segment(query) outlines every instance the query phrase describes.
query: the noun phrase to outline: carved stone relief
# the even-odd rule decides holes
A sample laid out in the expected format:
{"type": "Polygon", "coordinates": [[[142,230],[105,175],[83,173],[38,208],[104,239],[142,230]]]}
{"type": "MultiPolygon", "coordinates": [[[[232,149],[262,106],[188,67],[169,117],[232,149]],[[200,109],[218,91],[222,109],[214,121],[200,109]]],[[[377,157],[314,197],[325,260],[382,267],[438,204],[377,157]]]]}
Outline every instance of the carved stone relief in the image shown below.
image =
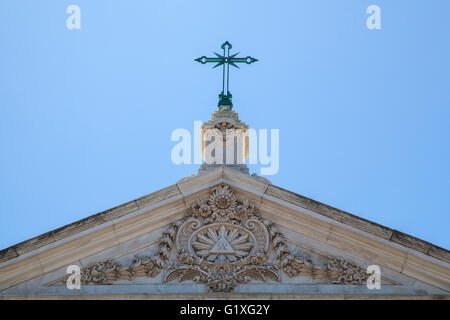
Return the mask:
{"type": "Polygon", "coordinates": [[[331,284],[364,284],[368,276],[365,269],[339,258],[332,258],[326,264],[315,265],[310,257],[298,255],[292,255],[283,235],[271,221],[262,217],[253,203],[246,199],[239,199],[227,185],[220,185],[213,189],[208,199],[198,199],[192,203],[190,211],[181,219],[175,222],[163,233],[158,246],[158,253],[153,256],[136,256],[130,265],[122,266],[117,262],[108,260],[92,264],[82,271],[82,281],[86,284],[110,284],[118,280],[132,280],[136,277],[154,277],[163,272],[163,281],[192,281],[205,284],[211,291],[230,292],[238,285],[254,281],[281,281],[281,272],[291,277],[304,276],[316,279],[324,279],[331,284]]]}

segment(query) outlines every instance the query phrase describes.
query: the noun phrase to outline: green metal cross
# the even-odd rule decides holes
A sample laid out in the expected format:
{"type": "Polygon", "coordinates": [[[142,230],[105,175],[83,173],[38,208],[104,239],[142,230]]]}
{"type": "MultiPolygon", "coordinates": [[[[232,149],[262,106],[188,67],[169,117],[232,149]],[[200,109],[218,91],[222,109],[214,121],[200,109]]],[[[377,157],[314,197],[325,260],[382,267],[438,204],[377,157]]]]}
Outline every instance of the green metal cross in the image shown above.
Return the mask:
{"type": "Polygon", "coordinates": [[[239,52],[230,56],[229,52],[232,47],[231,43],[227,41],[220,46],[223,50],[223,56],[215,52],[213,53],[218,57],[211,58],[207,58],[205,55],[194,60],[203,64],[210,63],[218,63],[212,68],[215,68],[221,65],[223,66],[223,84],[222,91],[219,95],[219,101],[218,106],[228,106],[232,109],[232,96],[229,90],[229,66],[231,65],[237,68],[239,68],[235,63],[245,63],[250,64],[259,60],[249,56],[242,58],[236,57],[239,53],[239,52]]]}

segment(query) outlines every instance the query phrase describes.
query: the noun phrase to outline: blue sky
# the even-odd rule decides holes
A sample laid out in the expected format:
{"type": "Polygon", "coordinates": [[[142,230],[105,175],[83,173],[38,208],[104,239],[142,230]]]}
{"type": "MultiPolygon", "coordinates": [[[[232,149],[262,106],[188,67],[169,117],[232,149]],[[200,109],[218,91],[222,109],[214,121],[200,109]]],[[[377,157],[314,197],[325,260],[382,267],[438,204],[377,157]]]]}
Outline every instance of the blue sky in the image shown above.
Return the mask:
{"type": "Polygon", "coordinates": [[[207,121],[215,110],[221,85],[221,71],[195,62],[194,58],[212,54],[227,39],[242,56],[253,55],[259,62],[232,71],[230,83],[235,110],[252,128],[280,129],[280,171],[269,179],[276,185],[449,249],[450,139],[450,82],[449,1],[364,1],[171,1],[1,0],[0,8],[0,248],[4,248],[173,184],[179,179],[197,171],[198,165],[174,165],[169,157],[175,142],[170,141],[171,132],[179,127],[193,131],[193,120],[207,121]],[[366,8],[373,3],[381,7],[381,30],[368,30],[366,8]],[[81,30],[68,30],[66,9],[71,3],[81,7],[81,30]]]}

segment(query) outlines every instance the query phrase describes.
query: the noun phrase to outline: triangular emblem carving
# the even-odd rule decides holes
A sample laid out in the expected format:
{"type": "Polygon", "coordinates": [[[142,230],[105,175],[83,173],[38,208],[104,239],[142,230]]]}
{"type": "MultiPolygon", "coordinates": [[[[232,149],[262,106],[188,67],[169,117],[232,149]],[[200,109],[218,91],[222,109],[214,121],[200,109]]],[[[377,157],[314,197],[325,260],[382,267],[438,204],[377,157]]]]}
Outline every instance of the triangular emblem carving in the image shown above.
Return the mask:
{"type": "Polygon", "coordinates": [[[209,253],[212,254],[218,254],[216,255],[223,254],[234,254],[235,251],[234,250],[228,241],[227,241],[224,236],[220,237],[209,253]]]}

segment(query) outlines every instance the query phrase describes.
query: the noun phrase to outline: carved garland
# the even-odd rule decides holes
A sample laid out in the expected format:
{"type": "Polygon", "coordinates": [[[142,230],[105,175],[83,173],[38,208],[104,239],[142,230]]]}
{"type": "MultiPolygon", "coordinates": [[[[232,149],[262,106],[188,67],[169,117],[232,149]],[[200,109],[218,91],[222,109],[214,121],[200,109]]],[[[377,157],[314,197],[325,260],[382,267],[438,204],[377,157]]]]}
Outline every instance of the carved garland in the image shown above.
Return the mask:
{"type": "Polygon", "coordinates": [[[205,284],[213,291],[230,292],[239,284],[247,283],[253,280],[268,281],[280,281],[280,269],[290,277],[301,276],[309,276],[329,279],[332,284],[362,284],[369,277],[364,269],[339,258],[334,258],[323,266],[314,265],[309,257],[293,256],[288,248],[283,235],[270,220],[262,218],[253,203],[248,200],[240,200],[228,186],[224,185],[213,189],[208,199],[198,199],[192,204],[190,212],[183,218],[175,222],[163,233],[159,243],[158,253],[154,256],[136,256],[130,266],[122,267],[119,263],[108,260],[91,265],[82,271],[82,279],[85,284],[109,284],[120,279],[132,280],[136,277],[155,277],[165,269],[164,282],[177,280],[181,282],[189,280],[205,284]],[[174,262],[169,259],[169,253],[176,247],[177,258],[174,262]],[[274,254],[269,258],[269,252],[274,254]]]}

